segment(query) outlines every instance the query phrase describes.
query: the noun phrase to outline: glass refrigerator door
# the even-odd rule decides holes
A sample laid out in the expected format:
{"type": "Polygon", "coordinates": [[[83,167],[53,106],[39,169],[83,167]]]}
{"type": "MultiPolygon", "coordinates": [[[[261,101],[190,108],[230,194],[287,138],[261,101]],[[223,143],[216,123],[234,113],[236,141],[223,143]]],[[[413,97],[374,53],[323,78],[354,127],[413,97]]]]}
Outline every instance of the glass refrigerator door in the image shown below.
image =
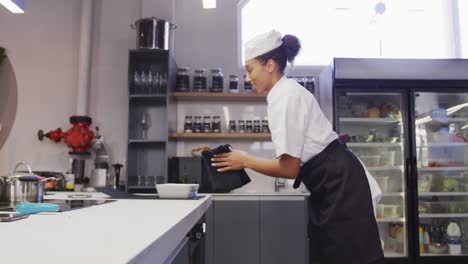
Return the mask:
{"type": "Polygon", "coordinates": [[[404,160],[405,154],[405,130],[401,112],[403,108],[402,94],[397,92],[391,93],[370,93],[342,91],[337,90],[337,125],[340,135],[349,135],[348,147],[358,156],[378,183],[383,194],[381,199],[377,206],[376,216],[385,257],[406,257],[408,253],[407,237],[406,202],[406,185],[404,160]]]}
{"type": "Polygon", "coordinates": [[[468,93],[442,93],[418,92],[414,94],[415,106],[415,133],[416,139],[419,228],[420,239],[419,244],[419,251],[421,256],[468,255],[468,93]]]}

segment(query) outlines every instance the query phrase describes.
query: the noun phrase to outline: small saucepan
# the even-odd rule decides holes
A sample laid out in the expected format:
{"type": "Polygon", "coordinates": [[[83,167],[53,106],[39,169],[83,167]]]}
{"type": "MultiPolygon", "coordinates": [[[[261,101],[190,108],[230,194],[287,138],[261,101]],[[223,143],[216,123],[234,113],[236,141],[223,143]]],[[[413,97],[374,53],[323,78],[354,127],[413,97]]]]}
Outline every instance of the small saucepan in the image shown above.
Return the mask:
{"type": "Polygon", "coordinates": [[[0,202],[10,202],[14,203],[23,201],[34,202],[42,202],[44,194],[44,187],[46,182],[53,180],[55,181],[55,177],[47,178],[41,177],[33,173],[29,165],[25,162],[21,162],[16,165],[14,172],[8,175],[0,177],[0,202]],[[23,165],[28,168],[28,172],[18,172],[18,168],[23,165]]]}

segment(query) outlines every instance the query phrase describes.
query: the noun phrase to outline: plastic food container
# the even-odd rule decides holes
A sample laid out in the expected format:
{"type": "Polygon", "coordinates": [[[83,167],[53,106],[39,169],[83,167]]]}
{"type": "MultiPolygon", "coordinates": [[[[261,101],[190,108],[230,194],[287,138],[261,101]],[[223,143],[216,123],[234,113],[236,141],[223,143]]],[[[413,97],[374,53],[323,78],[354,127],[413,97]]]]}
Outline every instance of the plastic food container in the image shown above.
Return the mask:
{"type": "Polygon", "coordinates": [[[466,203],[465,202],[457,201],[445,201],[441,202],[419,202],[419,209],[420,213],[439,214],[447,214],[464,213],[468,212],[468,207],[466,203]]]}
{"type": "Polygon", "coordinates": [[[171,183],[167,183],[165,184],[156,184],[156,189],[160,198],[183,199],[187,199],[195,197],[199,187],[199,184],[181,184],[171,183]]]}
{"type": "Polygon", "coordinates": [[[380,156],[378,155],[364,155],[360,157],[360,158],[364,164],[368,167],[379,167],[380,165],[380,156]]]}
{"type": "Polygon", "coordinates": [[[383,210],[383,217],[386,218],[396,218],[400,217],[399,209],[400,207],[399,205],[395,205],[385,204],[383,210]]]}
{"type": "Polygon", "coordinates": [[[388,178],[387,176],[377,176],[375,177],[374,177],[381,190],[383,193],[387,192],[388,178]]]}

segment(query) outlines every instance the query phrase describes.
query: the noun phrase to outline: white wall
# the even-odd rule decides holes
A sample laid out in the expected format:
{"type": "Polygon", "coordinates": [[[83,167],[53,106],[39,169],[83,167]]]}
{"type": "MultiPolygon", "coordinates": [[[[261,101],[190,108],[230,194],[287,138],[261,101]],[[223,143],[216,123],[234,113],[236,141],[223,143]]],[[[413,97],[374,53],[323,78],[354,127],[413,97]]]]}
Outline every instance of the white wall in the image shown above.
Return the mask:
{"type": "Polygon", "coordinates": [[[42,1],[28,1],[27,5],[28,11],[23,15],[15,15],[9,12],[4,7],[0,8],[0,46],[5,47],[16,75],[18,88],[18,105],[16,117],[12,130],[6,143],[0,151],[0,176],[10,172],[16,163],[24,160],[29,162],[36,169],[47,169],[52,170],[64,168],[67,162],[66,155],[67,150],[63,145],[53,144],[49,142],[40,142],[37,138],[37,131],[41,128],[45,130],[68,126],[68,117],[73,114],[75,107],[77,72],[78,33],[80,1],[40,0],[42,1]]]}
{"type": "MultiPolygon", "coordinates": [[[[5,145],[0,151],[0,175],[8,173],[18,161],[26,160],[37,170],[54,170],[65,171],[68,165],[67,148],[64,144],[56,144],[49,141],[39,142],[36,135],[38,129],[51,130],[59,127],[69,129],[68,117],[76,112],[76,89],[78,65],[78,53],[81,1],[40,0],[42,1],[28,1],[26,15],[13,15],[1,7],[0,12],[0,45],[6,47],[17,77],[18,87],[18,111],[13,129],[5,145]]],[[[237,66],[237,0],[218,0],[218,8],[211,10],[202,9],[202,0],[94,0],[94,12],[90,104],[90,115],[93,119],[93,128],[98,125],[110,149],[111,162],[125,163],[126,153],[128,100],[127,95],[127,78],[128,50],[135,48],[136,34],[128,25],[141,17],[153,16],[175,22],[178,26],[174,35],[175,40],[174,45],[175,57],[179,66],[214,68],[222,67],[226,76],[232,73],[244,74],[237,66]]],[[[269,158],[274,157],[271,143],[247,143],[233,142],[235,146],[269,158]]],[[[265,115],[264,105],[245,110],[233,119],[250,118],[258,111],[261,118],[265,115]]],[[[272,188],[272,178],[260,177],[248,188],[265,187],[272,188]]],[[[191,147],[200,144],[216,144],[225,142],[201,142],[192,144],[179,144],[179,154],[185,155],[191,147]]],[[[180,116],[184,116],[183,109],[197,112],[206,106],[193,106],[185,105],[180,108],[180,116]]]]}

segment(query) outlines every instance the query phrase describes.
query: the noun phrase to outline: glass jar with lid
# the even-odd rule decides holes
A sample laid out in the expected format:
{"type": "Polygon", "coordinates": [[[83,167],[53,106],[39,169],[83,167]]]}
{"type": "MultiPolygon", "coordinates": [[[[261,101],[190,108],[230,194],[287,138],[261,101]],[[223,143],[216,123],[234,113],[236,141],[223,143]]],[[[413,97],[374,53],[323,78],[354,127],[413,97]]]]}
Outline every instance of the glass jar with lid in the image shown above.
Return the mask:
{"type": "Polygon", "coordinates": [[[305,87],[305,77],[301,76],[296,76],[295,79],[301,86],[305,87]]]}
{"type": "Polygon", "coordinates": [[[211,70],[211,92],[223,92],[224,76],[221,68],[215,68],[211,70]]]}
{"type": "Polygon", "coordinates": [[[271,132],[269,130],[268,121],[266,117],[264,120],[262,120],[261,132],[263,133],[267,133],[271,132]]]}
{"type": "Polygon", "coordinates": [[[202,117],[200,116],[195,116],[195,118],[193,126],[193,132],[196,133],[201,133],[202,131],[202,117]]]}
{"type": "Polygon", "coordinates": [[[253,132],[256,133],[260,133],[261,131],[261,129],[260,120],[256,119],[258,120],[254,120],[253,123],[253,132]]]}
{"type": "Polygon", "coordinates": [[[236,133],[237,131],[236,126],[236,122],[235,120],[231,120],[229,121],[229,125],[228,132],[231,133],[236,133]]]}
{"type": "Polygon", "coordinates": [[[207,90],[207,78],[208,80],[207,74],[207,70],[202,68],[199,68],[194,71],[193,91],[198,92],[206,92],[207,90]]]}
{"type": "Polygon", "coordinates": [[[221,131],[221,123],[220,116],[213,116],[212,123],[212,132],[216,133],[220,133],[221,131]]]}
{"type": "Polygon", "coordinates": [[[238,85],[239,81],[239,77],[238,79],[237,75],[230,75],[229,78],[229,92],[234,93],[238,93],[239,91],[238,85]]]}
{"type": "Polygon", "coordinates": [[[247,120],[246,123],[246,133],[252,133],[253,131],[253,124],[252,120],[247,120]]]}
{"type": "Polygon", "coordinates": [[[246,128],[245,121],[243,120],[238,120],[238,132],[240,133],[244,133],[246,132],[246,128]]]}
{"type": "Polygon", "coordinates": [[[315,80],[314,76],[308,76],[306,77],[305,78],[305,88],[310,92],[313,94],[314,94],[315,90],[315,80]]]}
{"type": "Polygon", "coordinates": [[[190,91],[190,79],[189,68],[187,67],[180,67],[182,68],[178,68],[176,78],[176,91],[185,92],[190,91]]]}
{"type": "Polygon", "coordinates": [[[185,116],[184,131],[186,133],[192,133],[193,131],[193,121],[192,116],[185,116]]]}
{"type": "Polygon", "coordinates": [[[205,133],[210,133],[211,131],[211,117],[209,116],[205,116],[203,117],[203,121],[202,132],[205,133]]]}

